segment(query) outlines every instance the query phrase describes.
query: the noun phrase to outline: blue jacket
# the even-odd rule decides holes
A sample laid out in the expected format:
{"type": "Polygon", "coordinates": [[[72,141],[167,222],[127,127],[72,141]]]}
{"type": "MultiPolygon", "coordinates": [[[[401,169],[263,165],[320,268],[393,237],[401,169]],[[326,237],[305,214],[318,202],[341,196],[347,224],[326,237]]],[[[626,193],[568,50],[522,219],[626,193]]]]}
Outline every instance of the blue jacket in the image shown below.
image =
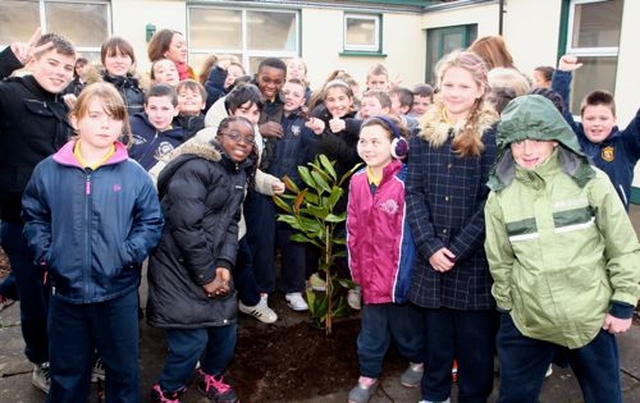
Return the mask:
{"type": "Polygon", "coordinates": [[[230,89],[225,90],[224,83],[227,77],[227,71],[223,69],[218,66],[213,66],[210,71],[207,79],[204,85],[207,95],[205,110],[205,112],[219,99],[227,95],[230,89]]]}
{"type": "Polygon", "coordinates": [[[174,126],[160,133],[149,121],[147,114],[143,112],[134,115],[130,117],[130,123],[132,135],[132,145],[129,151],[130,157],[138,162],[148,171],[160,160],[162,160],[171,152],[185,141],[184,131],[182,127],[174,126]]]}
{"type": "Polygon", "coordinates": [[[68,143],[55,154],[38,164],[23,196],[24,235],[34,255],[35,263],[46,267],[52,286],[52,294],[61,299],[74,304],[94,303],[113,299],[136,289],[141,281],[138,266],[146,257],[159,240],[163,223],[163,218],[158,198],[151,178],[138,164],[128,158],[123,144],[116,143],[116,152],[105,164],[92,171],[81,167],[73,153],[74,141],[68,143]]]}
{"type": "Polygon", "coordinates": [[[284,133],[282,138],[271,138],[267,139],[267,143],[273,143],[273,153],[268,156],[269,160],[267,166],[266,172],[279,178],[287,175],[299,185],[301,185],[298,170],[298,166],[304,165],[313,160],[316,153],[316,137],[312,131],[305,126],[306,119],[298,114],[298,112],[294,112],[287,116],[283,116],[281,123],[284,133]]]}
{"type": "Polygon", "coordinates": [[[415,245],[406,215],[405,192],[404,182],[407,168],[398,160],[393,160],[383,171],[383,177],[378,187],[373,192],[365,168],[355,173],[351,179],[347,209],[347,244],[350,269],[353,281],[361,286],[364,302],[368,304],[395,303],[406,303],[415,255],[415,245]]]}
{"type": "Polygon", "coordinates": [[[572,73],[555,69],[552,80],[552,88],[565,100],[565,111],[563,115],[576,134],[583,152],[591,159],[593,164],[602,170],[608,175],[627,210],[629,209],[630,196],[635,164],[640,160],[640,109],[626,129],[621,131],[616,125],[610,135],[601,143],[592,143],[586,136],[582,124],[575,121],[569,110],[570,100],[570,86],[572,78],[572,73]]]}

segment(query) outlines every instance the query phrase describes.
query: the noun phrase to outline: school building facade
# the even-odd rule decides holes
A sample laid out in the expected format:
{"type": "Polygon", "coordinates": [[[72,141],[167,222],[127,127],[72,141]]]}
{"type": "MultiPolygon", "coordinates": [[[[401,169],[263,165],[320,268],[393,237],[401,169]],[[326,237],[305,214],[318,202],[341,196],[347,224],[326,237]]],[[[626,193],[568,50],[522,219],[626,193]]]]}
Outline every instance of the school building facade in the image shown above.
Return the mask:
{"type": "MultiPolygon", "coordinates": [[[[410,88],[419,83],[432,81],[435,62],[451,50],[468,46],[476,37],[503,34],[519,69],[528,74],[538,65],[555,65],[560,55],[570,53],[578,56],[585,65],[574,77],[572,110],[577,114],[580,98],[594,87],[608,89],[616,95],[618,121],[625,127],[640,106],[640,81],[637,77],[640,55],[637,49],[640,27],[634,17],[640,15],[640,1],[634,0],[388,0],[261,0],[239,1],[204,0],[4,0],[0,4],[0,47],[29,37],[37,25],[45,32],[54,31],[67,35],[86,57],[97,59],[101,42],[110,35],[121,35],[134,45],[139,73],[149,70],[145,44],[156,29],[169,28],[183,32],[189,45],[189,62],[197,71],[208,54],[235,54],[251,73],[262,58],[272,56],[285,58],[301,56],[308,65],[308,77],[313,87],[321,84],[332,69],[339,68],[346,70],[364,84],[367,69],[374,63],[382,63],[388,68],[391,78],[400,77],[402,84],[410,88]]],[[[640,204],[640,169],[637,169],[633,201],[640,204]]]]}

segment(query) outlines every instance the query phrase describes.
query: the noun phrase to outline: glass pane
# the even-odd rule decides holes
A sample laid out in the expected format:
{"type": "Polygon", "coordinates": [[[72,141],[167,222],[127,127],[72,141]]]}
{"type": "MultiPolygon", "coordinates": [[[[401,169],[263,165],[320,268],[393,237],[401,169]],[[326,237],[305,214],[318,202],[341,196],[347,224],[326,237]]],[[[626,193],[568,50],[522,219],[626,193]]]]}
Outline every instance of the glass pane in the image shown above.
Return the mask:
{"type": "Polygon", "coordinates": [[[47,32],[63,33],[77,47],[88,46],[99,46],[109,37],[108,16],[108,4],[65,3],[53,2],[46,2],[45,10],[47,21],[47,32]]]}
{"type": "Polygon", "coordinates": [[[34,31],[40,24],[38,6],[38,1],[3,1],[0,2],[0,44],[8,45],[15,42],[21,42],[28,41],[34,31]]]}
{"type": "Polygon", "coordinates": [[[347,30],[346,35],[346,44],[350,46],[376,46],[376,24],[374,20],[370,18],[359,18],[347,17],[346,26],[347,30]]]}
{"type": "Polygon", "coordinates": [[[89,62],[89,64],[93,63],[95,62],[100,63],[100,52],[99,50],[95,51],[83,50],[78,51],[76,48],[77,52],[77,57],[82,57],[86,58],[89,62]]]}
{"type": "Polygon", "coordinates": [[[580,115],[580,105],[582,100],[587,93],[595,89],[600,89],[609,91],[614,93],[617,65],[617,58],[613,57],[580,57],[580,62],[585,63],[574,75],[574,80],[571,97],[571,112],[575,115],[580,115]]]}
{"type": "MultiPolygon", "coordinates": [[[[205,60],[209,57],[210,53],[198,52],[190,52],[189,57],[189,64],[195,71],[196,75],[200,75],[205,60]]],[[[242,63],[242,54],[231,54],[237,58],[242,63]]],[[[224,54],[227,55],[228,53],[224,54]]]]}
{"type": "Polygon", "coordinates": [[[463,40],[464,38],[462,32],[458,32],[454,33],[443,34],[443,56],[455,50],[464,48],[463,40]]]}
{"type": "Polygon", "coordinates": [[[242,49],[242,12],[238,10],[224,10],[212,8],[205,8],[189,7],[190,30],[189,43],[190,48],[221,49],[242,49]]]}
{"type": "Polygon", "coordinates": [[[278,12],[259,12],[247,11],[247,39],[248,49],[253,50],[288,51],[297,51],[297,41],[296,14],[292,13],[278,12]]]}
{"type": "Polygon", "coordinates": [[[575,5],[575,12],[573,34],[572,47],[615,47],[619,46],[620,29],[623,5],[623,0],[609,0],[601,2],[581,4],[575,5]]]}
{"type": "Polygon", "coordinates": [[[248,71],[248,74],[253,75],[257,72],[258,66],[260,62],[266,58],[265,56],[253,56],[249,57],[249,67],[250,71],[248,71]]]}

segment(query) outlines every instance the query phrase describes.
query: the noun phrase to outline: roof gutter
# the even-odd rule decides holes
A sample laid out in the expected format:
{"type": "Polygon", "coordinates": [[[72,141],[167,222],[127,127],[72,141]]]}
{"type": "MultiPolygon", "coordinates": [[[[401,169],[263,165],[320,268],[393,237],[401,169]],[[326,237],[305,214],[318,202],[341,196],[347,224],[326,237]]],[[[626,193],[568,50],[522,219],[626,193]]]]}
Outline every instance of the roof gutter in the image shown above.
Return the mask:
{"type": "MultiPolygon", "coordinates": [[[[497,0],[458,0],[450,2],[436,4],[432,4],[428,5],[423,8],[424,12],[428,12],[446,10],[474,6],[478,4],[485,3],[494,3],[499,1],[497,0]]],[[[505,0],[499,0],[501,3],[505,0]]]]}

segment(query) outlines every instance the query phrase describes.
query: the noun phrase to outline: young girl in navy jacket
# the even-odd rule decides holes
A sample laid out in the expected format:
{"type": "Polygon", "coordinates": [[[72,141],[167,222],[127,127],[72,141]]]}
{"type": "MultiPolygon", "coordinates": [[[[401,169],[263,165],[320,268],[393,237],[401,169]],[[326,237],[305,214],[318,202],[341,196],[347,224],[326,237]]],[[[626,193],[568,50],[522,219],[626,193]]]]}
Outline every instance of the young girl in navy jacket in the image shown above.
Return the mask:
{"type": "Polygon", "coordinates": [[[83,90],[70,114],[70,120],[78,135],[55,153],[37,165],[23,196],[24,234],[38,264],[42,266],[52,290],[48,319],[51,386],[47,402],[85,402],[90,386],[91,372],[95,350],[102,356],[106,373],[106,393],[108,401],[139,402],[138,333],[138,304],[137,291],[140,281],[139,266],[159,240],[164,219],[152,180],[140,165],[128,158],[126,147],[117,139],[128,131],[126,106],[117,90],[109,83],[94,83],[83,90]]]}

